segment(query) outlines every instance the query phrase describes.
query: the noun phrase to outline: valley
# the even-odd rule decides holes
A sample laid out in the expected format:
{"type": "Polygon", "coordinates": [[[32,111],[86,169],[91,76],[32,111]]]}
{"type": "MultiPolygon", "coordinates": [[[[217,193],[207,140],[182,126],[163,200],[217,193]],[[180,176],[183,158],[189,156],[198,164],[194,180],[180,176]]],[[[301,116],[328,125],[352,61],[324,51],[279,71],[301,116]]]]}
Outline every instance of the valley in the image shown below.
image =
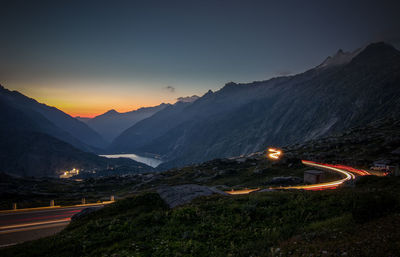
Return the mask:
{"type": "Polygon", "coordinates": [[[39,1],[34,3],[22,1],[1,4],[0,26],[4,32],[0,49],[0,235],[0,257],[55,257],[208,256],[212,257],[345,256],[400,256],[400,53],[398,3],[365,1],[306,2],[240,1],[39,1]]]}

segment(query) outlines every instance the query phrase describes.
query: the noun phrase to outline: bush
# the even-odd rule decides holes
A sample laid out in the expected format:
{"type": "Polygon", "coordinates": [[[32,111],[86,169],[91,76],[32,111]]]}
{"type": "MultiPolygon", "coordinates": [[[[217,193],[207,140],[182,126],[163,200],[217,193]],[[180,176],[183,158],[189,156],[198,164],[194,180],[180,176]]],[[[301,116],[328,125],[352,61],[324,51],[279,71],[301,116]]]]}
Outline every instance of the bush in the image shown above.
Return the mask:
{"type": "Polygon", "coordinates": [[[382,217],[386,215],[394,212],[399,209],[399,202],[397,198],[393,195],[386,193],[369,193],[367,194],[362,194],[355,198],[353,202],[352,216],[356,222],[361,223],[369,221],[376,218],[382,217]]]}

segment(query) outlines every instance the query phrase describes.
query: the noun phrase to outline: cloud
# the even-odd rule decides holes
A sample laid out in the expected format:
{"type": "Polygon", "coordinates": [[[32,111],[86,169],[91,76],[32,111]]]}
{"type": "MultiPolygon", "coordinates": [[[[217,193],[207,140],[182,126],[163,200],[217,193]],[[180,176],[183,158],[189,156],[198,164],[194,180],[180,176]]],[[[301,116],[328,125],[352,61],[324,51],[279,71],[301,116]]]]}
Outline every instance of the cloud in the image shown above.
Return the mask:
{"type": "Polygon", "coordinates": [[[172,93],[175,92],[175,87],[170,86],[166,86],[165,88],[164,86],[164,89],[172,93]]]}

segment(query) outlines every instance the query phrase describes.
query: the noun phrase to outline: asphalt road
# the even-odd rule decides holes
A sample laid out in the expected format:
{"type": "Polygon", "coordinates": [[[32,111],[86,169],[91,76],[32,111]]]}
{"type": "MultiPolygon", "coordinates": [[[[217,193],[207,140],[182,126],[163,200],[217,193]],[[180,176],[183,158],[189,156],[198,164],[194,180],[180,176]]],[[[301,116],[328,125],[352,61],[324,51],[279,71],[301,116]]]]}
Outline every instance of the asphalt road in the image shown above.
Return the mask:
{"type": "Polygon", "coordinates": [[[0,247],[2,247],[36,239],[54,234],[62,230],[70,221],[71,217],[75,214],[88,207],[96,207],[98,208],[103,206],[103,204],[98,205],[65,207],[41,208],[33,210],[6,212],[0,213],[0,247]]]}

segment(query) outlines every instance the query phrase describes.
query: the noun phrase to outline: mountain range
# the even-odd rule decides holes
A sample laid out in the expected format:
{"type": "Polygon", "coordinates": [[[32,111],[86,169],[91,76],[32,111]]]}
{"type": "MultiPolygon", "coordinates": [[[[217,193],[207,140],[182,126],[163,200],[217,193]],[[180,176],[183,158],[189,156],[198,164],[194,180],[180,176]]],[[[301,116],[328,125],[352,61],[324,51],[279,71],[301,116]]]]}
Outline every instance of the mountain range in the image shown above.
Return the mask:
{"type": "Polygon", "coordinates": [[[161,103],[160,105],[152,107],[146,107],[136,110],[128,112],[120,113],[113,109],[106,112],[93,118],[85,118],[77,117],[77,119],[87,124],[91,128],[99,134],[106,140],[110,142],[125,130],[140,121],[151,116],[155,113],[163,109],[170,104],[161,103]]]}
{"type": "Polygon", "coordinates": [[[321,64],[300,74],[273,78],[268,80],[249,83],[238,83],[230,82],[218,91],[209,91],[201,97],[194,96],[178,98],[176,104],[162,104],[124,113],[111,110],[94,118],[74,118],[54,107],[47,106],[17,92],[0,87],[0,171],[28,176],[53,176],[66,169],[77,167],[88,169],[106,169],[111,163],[115,166],[129,166],[133,170],[152,170],[151,168],[128,159],[119,159],[111,160],[97,156],[98,153],[132,153],[148,156],[157,155],[165,162],[159,166],[159,170],[201,162],[216,158],[237,156],[263,150],[270,145],[278,147],[324,137],[357,126],[362,126],[378,119],[387,118],[400,118],[400,52],[390,45],[381,42],[371,44],[352,52],[339,51],[334,55],[325,59],[321,64]]]}
{"type": "Polygon", "coordinates": [[[228,83],[221,89],[215,92],[210,91],[194,102],[180,103],[167,107],[148,118],[143,120],[121,133],[112,143],[109,149],[116,152],[131,152],[141,154],[155,154],[161,156],[165,163],[161,165],[160,169],[200,162],[214,158],[236,156],[262,150],[268,146],[283,146],[289,144],[302,142],[345,130],[351,127],[363,125],[379,118],[400,116],[400,52],[390,45],[381,42],[374,43],[350,53],[346,53],[340,50],[333,56],[328,58],[320,65],[301,74],[274,78],[268,80],[249,83],[228,83]]]}
{"type": "Polygon", "coordinates": [[[105,146],[105,141],[95,132],[86,125],[55,108],[37,102],[15,91],[10,91],[0,86],[0,172],[21,176],[52,177],[60,175],[64,171],[75,168],[92,171],[108,169],[109,167],[116,168],[125,167],[126,172],[150,171],[152,168],[132,160],[123,158],[111,159],[100,157],[90,151],[105,146]]]}

